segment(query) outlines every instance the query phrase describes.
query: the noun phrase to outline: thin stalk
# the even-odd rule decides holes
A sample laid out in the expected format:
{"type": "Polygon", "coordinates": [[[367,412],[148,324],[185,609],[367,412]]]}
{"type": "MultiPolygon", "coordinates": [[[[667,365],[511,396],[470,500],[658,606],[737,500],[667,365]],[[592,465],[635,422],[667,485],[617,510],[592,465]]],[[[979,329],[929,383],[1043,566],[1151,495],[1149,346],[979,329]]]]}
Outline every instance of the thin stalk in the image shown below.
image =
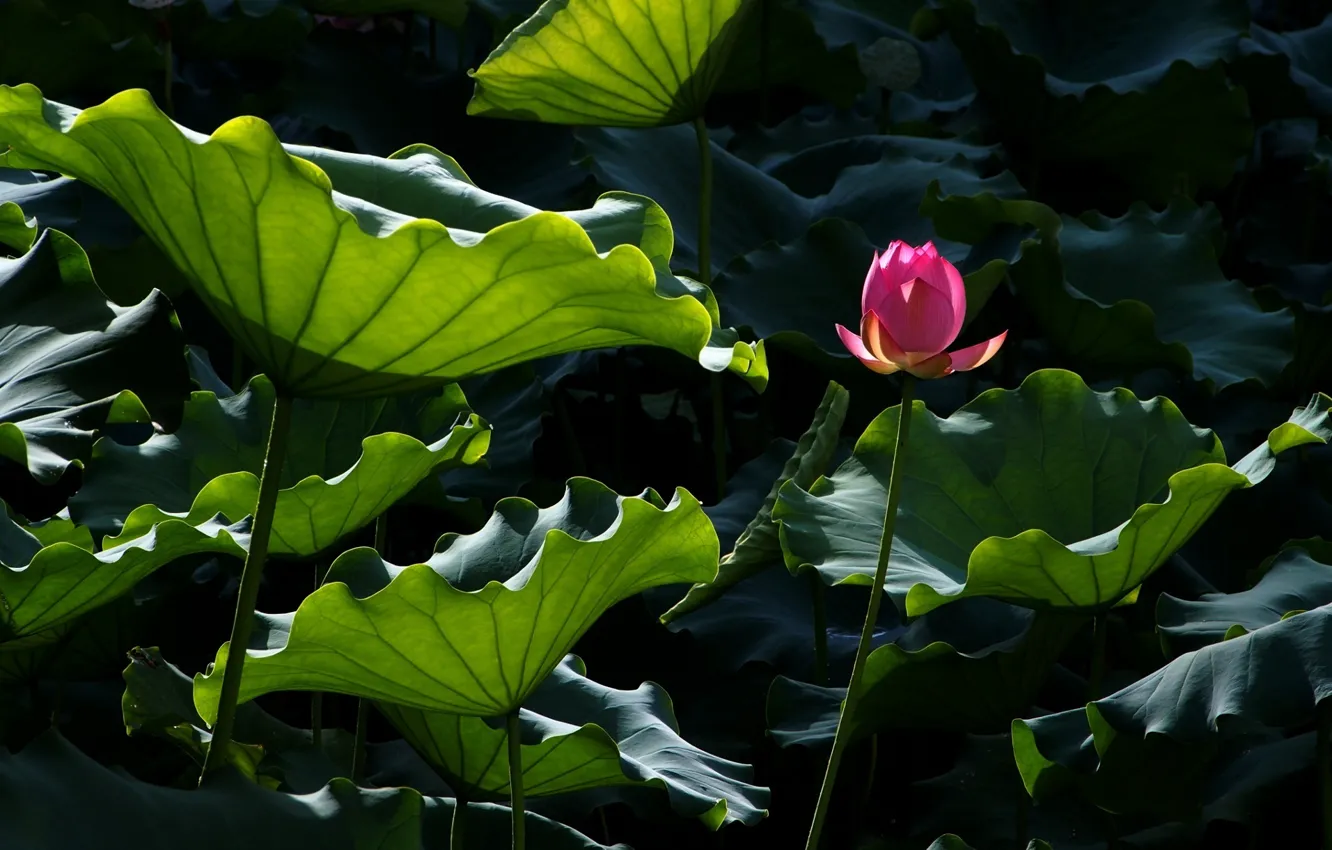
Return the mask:
{"type": "Polygon", "coordinates": [[[573,474],[581,476],[586,474],[587,466],[577,436],[577,432],[563,395],[557,387],[552,394],[552,404],[563,435],[568,461],[571,465],[573,474]]]}
{"type": "Polygon", "coordinates": [[[351,778],[354,783],[359,783],[363,777],[366,761],[366,735],[370,710],[370,701],[362,697],[358,702],[354,745],[352,755],[351,778]]]}
{"type": "Polygon", "coordinates": [[[811,599],[813,612],[814,648],[815,661],[814,672],[814,684],[824,686],[828,685],[828,654],[826,604],[826,590],[824,584],[817,571],[809,570],[807,574],[811,590],[811,599]]]}
{"type": "Polygon", "coordinates": [[[1088,693],[1089,700],[1097,700],[1101,695],[1102,685],[1106,668],[1107,615],[1103,613],[1095,616],[1093,622],[1093,642],[1088,693]]]}
{"type": "Polygon", "coordinates": [[[1323,834],[1322,850],[1332,850],[1332,701],[1324,700],[1317,709],[1318,723],[1316,740],[1321,802],[1323,834]]]}
{"type": "Polygon", "coordinates": [[[465,838],[467,813],[468,804],[465,798],[455,792],[455,809],[451,820],[449,850],[463,850],[465,838]]]}
{"type": "MultiPolygon", "coordinates": [[[[700,179],[698,221],[698,261],[700,280],[705,286],[711,286],[710,229],[713,187],[713,166],[710,141],[704,118],[700,115],[693,120],[699,153],[700,179]]],[[[724,403],[724,390],[721,373],[712,373],[710,378],[716,498],[719,502],[725,493],[727,478],[726,455],[726,437],[724,403]]]]}
{"type": "Polygon", "coordinates": [[[525,818],[523,786],[519,710],[515,708],[506,718],[506,729],[509,769],[510,791],[510,801],[512,816],[512,850],[525,850],[525,818]]]}
{"type": "Polygon", "coordinates": [[[915,377],[904,373],[901,392],[902,399],[898,415],[898,426],[874,582],[870,589],[870,600],[855,656],[846,698],[843,703],[827,767],[806,845],[806,850],[817,850],[828,813],[839,767],[850,741],[849,726],[843,721],[854,712],[861,695],[861,685],[872,636],[882,603],[883,589],[890,557],[903,476],[903,460],[912,418],[911,413],[915,387],[915,377]]]}
{"type": "Polygon", "coordinates": [[[226,754],[231,742],[243,668],[263,571],[268,552],[270,536],[290,430],[292,400],[290,396],[279,394],[276,399],[260,481],[249,549],[245,558],[225,665],[217,718],[201,775],[200,782],[227,762],[226,754]]]}
{"type": "MultiPolygon", "coordinates": [[[[311,718],[312,740],[316,750],[322,751],[323,737],[323,691],[312,691],[310,695],[311,705],[311,718]]],[[[314,564],[314,590],[318,590],[322,585],[326,571],[317,560],[314,564]]]]}
{"type": "MultiPolygon", "coordinates": [[[[351,775],[352,782],[359,782],[363,777],[367,755],[366,750],[366,740],[370,710],[370,700],[363,697],[358,700],[358,705],[352,756],[351,775]]],[[[375,525],[374,548],[381,558],[387,557],[388,533],[388,510],[384,510],[376,519],[375,525]]]]}

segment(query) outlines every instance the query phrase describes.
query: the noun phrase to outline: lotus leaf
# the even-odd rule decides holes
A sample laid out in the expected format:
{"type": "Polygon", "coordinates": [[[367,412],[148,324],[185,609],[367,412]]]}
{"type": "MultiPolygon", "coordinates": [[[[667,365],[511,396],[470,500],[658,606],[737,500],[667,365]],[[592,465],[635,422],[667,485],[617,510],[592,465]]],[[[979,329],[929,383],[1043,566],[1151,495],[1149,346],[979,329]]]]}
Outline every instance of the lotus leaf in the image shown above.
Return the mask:
{"type": "Polygon", "coordinates": [[[187,386],[183,342],[175,316],[165,297],[155,291],[134,307],[119,307],[109,302],[98,288],[84,253],[76,243],[58,231],[47,231],[20,258],[0,258],[0,456],[13,461],[44,485],[54,483],[69,466],[87,458],[98,430],[108,422],[147,422],[150,417],[141,400],[157,410],[184,393],[187,386]]]}
{"type": "Polygon", "coordinates": [[[807,487],[823,474],[832,458],[849,402],[849,392],[831,381],[810,425],[802,436],[772,485],[758,510],[735,542],[734,549],[722,557],[716,579],[711,583],[693,585],[688,594],[661,617],[667,624],[713,601],[740,581],[779,562],[781,549],[776,527],[770,518],[781,486],[792,479],[800,486],[807,487]]]}
{"type": "MultiPolygon", "coordinates": [[[[216,317],[282,392],[297,396],[374,396],[411,391],[560,352],[628,344],[657,344],[697,357],[704,352],[715,325],[705,306],[694,298],[658,292],[652,264],[638,247],[622,244],[600,254],[584,229],[567,216],[542,212],[487,230],[404,215],[337,190],[322,168],[284,151],[268,124],[253,118],[234,118],[209,137],[180,128],[162,114],[144,91],[128,91],[84,112],[44,100],[37,88],[0,86],[0,139],[11,147],[0,164],[56,170],[79,178],[112,196],[187,275],[216,317]]],[[[435,152],[411,150],[405,154],[446,170],[448,164],[435,152]]]]}
{"type": "Polygon", "coordinates": [[[1014,753],[1026,787],[1034,797],[1044,797],[1078,777],[1096,773],[1090,784],[1098,804],[1116,811],[1139,807],[1177,811],[1198,805],[1197,790],[1219,748],[1227,739],[1267,741],[1314,719],[1316,707],[1332,693],[1326,661],[1332,609],[1325,605],[1247,634],[1184,654],[1130,686],[1081,708],[1029,720],[1014,720],[1012,727],[1014,753]],[[1160,794],[1154,799],[1133,784],[1148,784],[1160,794]]]}
{"type": "MultiPolygon", "coordinates": [[[[339,539],[367,525],[431,474],[479,462],[488,447],[490,428],[469,410],[458,386],[451,385],[440,392],[385,400],[301,401],[294,406],[293,425],[296,434],[321,434],[321,439],[295,441],[284,464],[269,549],[275,554],[308,556],[328,548],[339,539]]],[[[157,434],[138,446],[122,446],[105,437],[96,445],[83,488],[70,503],[73,516],[100,534],[115,534],[108,546],[131,540],[170,517],[194,524],[219,514],[237,521],[253,514],[275,398],[274,386],[261,375],[228,399],[206,391],[194,392],[186,406],[182,427],[172,434],[157,434]]]]}
{"type": "MultiPolygon", "coordinates": [[[[1035,613],[992,600],[974,599],[940,609],[914,621],[894,642],[875,649],[868,657],[861,698],[855,712],[845,720],[856,738],[888,729],[943,729],[983,732],[1006,728],[1014,716],[1025,712],[1070,638],[1084,622],[1083,618],[1050,612],[1035,613]]],[[[768,695],[768,719],[771,734],[780,745],[830,746],[845,695],[845,688],[824,688],[778,676],[768,695]]]]}
{"type": "MultiPolygon", "coordinates": [[[[1332,432],[1327,416],[1332,400],[1320,394],[1270,434],[1268,441],[1230,467],[1216,435],[1190,425],[1170,400],[1141,401],[1126,390],[1094,393],[1075,373],[1043,369],[1030,375],[1017,390],[989,390],[946,418],[935,417],[920,402],[913,407],[913,434],[886,591],[909,616],[918,616],[959,597],[989,596],[1028,607],[1104,611],[1127,597],[1197,530],[1230,491],[1262,482],[1273,469],[1278,454],[1298,444],[1325,443],[1332,432]]],[[[898,412],[892,408],[879,416],[860,439],[851,460],[806,491],[788,482],[774,511],[790,570],[816,569],[827,583],[866,583],[872,579],[898,412]]]]}
{"type": "MultiPolygon", "coordinates": [[[[362,789],[345,779],[335,779],[315,794],[281,794],[265,789],[238,776],[223,777],[201,790],[185,790],[149,784],[98,764],[51,729],[16,755],[0,752],[0,844],[16,847],[60,847],[133,846],[147,850],[175,850],[186,845],[202,850],[287,850],[294,846],[316,846],[333,850],[373,847],[385,850],[413,850],[422,846],[445,847],[454,804],[453,799],[424,797],[407,788],[362,789]],[[68,800],[68,805],[49,805],[52,799],[68,800]]],[[[494,846],[508,839],[509,809],[491,804],[474,804],[469,807],[469,839],[479,846],[494,846]]],[[[603,846],[558,823],[529,813],[526,821],[534,842],[551,850],[597,850],[603,846]]]]}
{"type": "Polygon", "coordinates": [[[1157,600],[1157,622],[1163,645],[1169,654],[1181,654],[1274,624],[1295,613],[1332,604],[1332,566],[1304,548],[1295,546],[1282,552],[1254,587],[1247,590],[1229,594],[1207,594],[1195,601],[1179,599],[1164,593],[1157,600]]]}
{"type": "MultiPolygon", "coordinates": [[[[668,506],[651,490],[638,497],[621,497],[591,479],[571,479],[563,499],[545,510],[519,497],[501,500],[487,525],[474,535],[445,534],[430,562],[401,568],[387,563],[368,548],[346,552],[330,566],[326,585],[310,595],[292,615],[258,615],[240,688],[241,702],[275,690],[329,690],[428,710],[494,717],[519,708],[595,620],[615,602],[658,584],[709,581],[716,573],[719,552],[716,535],[696,499],[679,489],[668,506]]],[[[195,679],[195,704],[204,720],[214,721],[228,645],[223,644],[212,672],[195,679]]]]}
{"type": "MultiPolygon", "coordinates": [[[[527,796],[553,795],[587,788],[640,784],[664,789],[677,813],[698,818],[713,830],[729,822],[756,823],[766,815],[767,791],[752,785],[752,768],[713,756],[681,739],[668,695],[658,686],[647,682],[634,690],[615,690],[588,679],[581,659],[569,655],[529,697],[520,713],[523,737],[523,790],[527,796]]],[[[378,703],[380,709],[414,746],[451,784],[472,799],[507,799],[509,790],[505,732],[482,719],[378,703]]]]}
{"type": "Polygon", "coordinates": [[[53,629],[92,609],[128,592],[139,580],[178,557],[199,552],[218,552],[243,556],[249,541],[249,521],[232,525],[213,519],[195,526],[180,520],[169,520],[156,525],[138,538],[94,553],[73,542],[58,542],[43,546],[37,538],[0,514],[0,598],[3,602],[0,618],[0,643],[10,648],[22,643],[39,643],[59,636],[53,629]]]}
{"type": "Polygon", "coordinates": [[[751,0],[719,0],[704,4],[681,0],[548,0],[527,20],[513,30],[472,75],[477,85],[467,113],[556,123],[640,127],[680,123],[699,117],[726,64],[727,57],[751,0]]]}

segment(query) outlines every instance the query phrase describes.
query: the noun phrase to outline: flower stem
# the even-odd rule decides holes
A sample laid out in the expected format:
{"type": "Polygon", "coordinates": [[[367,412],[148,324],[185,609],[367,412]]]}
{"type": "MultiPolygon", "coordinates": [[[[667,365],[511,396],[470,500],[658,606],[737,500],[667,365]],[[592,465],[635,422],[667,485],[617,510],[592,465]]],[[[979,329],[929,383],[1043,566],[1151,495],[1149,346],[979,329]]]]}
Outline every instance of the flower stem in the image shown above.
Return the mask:
{"type": "Polygon", "coordinates": [[[270,536],[290,430],[292,397],[279,394],[276,398],[254,516],[250,544],[243,568],[225,665],[217,718],[200,779],[201,783],[211,773],[227,763],[227,752],[231,742],[243,668],[263,571],[268,552],[270,536]]]}
{"type": "MultiPolygon", "coordinates": [[[[712,207],[713,179],[713,166],[711,148],[706,123],[701,114],[693,120],[699,154],[700,180],[699,197],[697,251],[700,281],[706,286],[711,286],[712,272],[710,253],[710,227],[712,207]]],[[[726,455],[726,438],[722,374],[713,372],[710,377],[716,500],[720,501],[725,492],[727,478],[726,455]]]]}
{"type": "Polygon", "coordinates": [[[874,628],[877,622],[883,596],[883,587],[889,563],[903,476],[904,458],[911,421],[916,378],[904,373],[892,469],[890,474],[883,526],[875,574],[866,616],[858,644],[846,697],[843,703],[827,767],[806,845],[806,850],[817,850],[828,813],[839,767],[850,741],[850,729],[846,719],[852,715],[861,696],[860,689],[874,628]]]}
{"type": "Polygon", "coordinates": [[[828,685],[828,658],[826,600],[826,590],[822,580],[817,571],[810,570],[807,574],[811,590],[811,600],[813,613],[814,651],[815,658],[814,673],[814,684],[824,686],[828,685]]]}
{"type": "Polygon", "coordinates": [[[525,850],[525,815],[524,804],[519,709],[514,709],[508,716],[506,722],[506,731],[509,767],[510,801],[512,816],[512,850],[525,850]]]}

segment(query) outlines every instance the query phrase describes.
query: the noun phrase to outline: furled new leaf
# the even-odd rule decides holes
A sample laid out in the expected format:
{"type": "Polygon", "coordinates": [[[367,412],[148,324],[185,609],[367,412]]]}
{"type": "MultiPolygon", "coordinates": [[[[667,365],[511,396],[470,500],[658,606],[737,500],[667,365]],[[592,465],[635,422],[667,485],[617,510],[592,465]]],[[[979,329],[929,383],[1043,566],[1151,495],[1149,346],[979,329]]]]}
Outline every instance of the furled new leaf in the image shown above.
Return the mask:
{"type": "Polygon", "coordinates": [[[661,616],[662,622],[667,624],[711,602],[737,583],[763,569],[777,564],[782,556],[776,525],[772,521],[771,514],[781,487],[788,481],[795,481],[801,488],[811,486],[818,477],[822,476],[833,456],[849,402],[849,393],[835,382],[830,382],[810,425],[797,443],[794,451],[771,486],[758,511],[738,538],[732,551],[723,556],[716,579],[709,584],[695,584],[683,599],[661,616]]]}
{"type": "MultiPolygon", "coordinates": [[[[295,434],[319,435],[318,439],[294,440],[283,467],[269,546],[272,553],[305,556],[324,550],[345,535],[362,528],[432,474],[479,462],[488,448],[490,428],[469,410],[459,387],[450,384],[442,392],[376,400],[302,401],[294,404],[292,428],[295,434]]],[[[276,393],[270,381],[259,375],[237,394],[224,399],[208,391],[194,392],[186,406],[182,427],[171,434],[156,434],[140,445],[124,446],[104,437],[95,447],[84,486],[71,502],[72,516],[99,534],[115,534],[108,546],[131,540],[168,518],[180,518],[193,525],[219,514],[235,522],[253,514],[276,393]]]]}
{"type": "MultiPolygon", "coordinates": [[[[462,220],[420,219],[343,192],[321,167],[284,151],[269,125],[255,118],[234,118],[208,137],[178,127],[162,114],[143,90],[124,92],[85,112],[44,100],[35,87],[0,87],[0,141],[10,146],[2,164],[61,171],[110,194],[188,276],[207,306],[280,391],[297,396],[378,396],[420,389],[550,354],[628,344],[662,345],[696,358],[705,352],[715,324],[706,306],[677,283],[671,292],[658,291],[655,268],[639,247],[621,243],[601,253],[583,226],[563,214],[539,212],[492,227],[493,217],[465,215],[462,220]]],[[[449,171],[451,159],[416,146],[400,153],[425,175],[449,171]]],[[[608,199],[602,203],[639,223],[649,203],[608,199]]],[[[465,196],[474,186],[457,176],[446,185],[465,196]]],[[[726,369],[730,358],[706,358],[709,368],[726,369]]]]}
{"type": "Polygon", "coordinates": [[[153,405],[183,396],[187,386],[183,339],[167,298],[156,291],[134,307],[119,307],[107,301],[96,284],[82,249],[59,231],[47,231],[24,255],[11,259],[0,257],[0,455],[27,469],[37,481],[50,485],[71,465],[87,458],[99,429],[108,422],[147,422],[150,417],[140,400],[153,405]]]}
{"type": "MultiPolygon", "coordinates": [[[[494,717],[520,707],[600,614],[619,600],[660,584],[707,581],[715,576],[719,550],[716,534],[696,499],[681,489],[668,506],[650,489],[640,497],[620,497],[594,480],[575,478],[558,504],[544,510],[519,497],[501,500],[486,527],[472,535],[445,534],[429,562],[401,568],[385,562],[370,549],[354,549],[333,563],[325,586],[309,596],[293,614],[258,616],[240,688],[241,701],[276,690],[321,690],[346,693],[422,709],[494,717]]],[[[202,718],[214,719],[228,645],[222,646],[212,672],[196,678],[195,701],[202,718]]]]}
{"type": "Polygon", "coordinates": [[[533,16],[513,30],[473,73],[477,86],[467,113],[555,123],[642,127],[680,123],[700,116],[725,67],[730,48],[752,0],[715,0],[706,4],[684,0],[547,0],[533,16]]]}
{"type": "MultiPolygon", "coordinates": [[[[913,409],[912,438],[886,591],[912,617],[967,596],[990,596],[1028,607],[1103,611],[1127,597],[1197,530],[1231,490],[1262,482],[1272,470],[1278,454],[1298,444],[1326,442],[1332,433],[1328,418],[1332,398],[1319,394],[1269,435],[1268,441],[1230,467],[1216,435],[1190,425],[1171,401],[1161,398],[1141,402],[1125,389],[1094,393],[1075,373],[1045,369],[1030,375],[1017,390],[989,390],[946,418],[935,417],[919,402],[913,409]]],[[[872,582],[898,413],[892,408],[879,416],[862,435],[851,459],[807,491],[787,483],[772,514],[779,523],[789,569],[813,568],[830,584],[872,582]]]]}
{"type": "MultiPolygon", "coordinates": [[[[664,789],[677,813],[698,818],[714,830],[733,820],[752,825],[766,816],[767,790],[751,784],[753,768],[715,757],[681,738],[668,694],[652,682],[628,691],[603,686],[586,677],[581,659],[569,655],[529,697],[520,712],[523,746],[523,791],[530,796],[544,796],[597,787],[643,785],[664,789]]],[[[479,718],[409,708],[382,702],[377,705],[425,759],[455,788],[471,799],[507,800],[509,784],[505,755],[506,733],[479,718]]]]}

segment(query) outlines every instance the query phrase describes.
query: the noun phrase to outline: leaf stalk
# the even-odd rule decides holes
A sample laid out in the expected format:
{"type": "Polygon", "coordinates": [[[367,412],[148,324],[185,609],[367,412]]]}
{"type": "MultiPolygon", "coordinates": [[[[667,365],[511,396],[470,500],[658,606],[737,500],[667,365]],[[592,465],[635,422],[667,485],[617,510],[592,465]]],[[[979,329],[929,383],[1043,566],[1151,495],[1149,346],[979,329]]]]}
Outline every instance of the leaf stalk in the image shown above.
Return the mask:
{"type": "Polygon", "coordinates": [[[242,675],[263,569],[266,561],[283,466],[290,434],[292,397],[280,393],[276,398],[260,480],[258,500],[256,505],[249,548],[244,562],[225,666],[216,722],[213,729],[213,737],[204,761],[200,782],[227,762],[227,752],[231,744],[242,675]]]}
{"type": "MultiPolygon", "coordinates": [[[[711,286],[712,273],[710,254],[710,238],[713,185],[713,166],[710,140],[704,119],[701,114],[693,119],[699,154],[700,177],[698,223],[698,261],[700,281],[706,286],[711,286]]],[[[720,501],[725,494],[727,478],[726,453],[727,437],[725,427],[724,396],[721,373],[711,373],[710,380],[716,500],[720,501]]]]}
{"type": "Polygon", "coordinates": [[[515,709],[508,714],[506,721],[506,731],[509,769],[510,801],[512,816],[512,850],[525,850],[525,815],[523,785],[519,709],[515,709]]]}
{"type": "Polygon", "coordinates": [[[838,771],[851,737],[847,718],[853,714],[861,696],[861,686],[872,637],[883,599],[883,588],[891,553],[904,470],[904,458],[911,422],[916,378],[904,373],[901,391],[901,403],[898,409],[898,424],[876,569],[866,616],[857,647],[846,697],[843,702],[832,748],[806,845],[806,850],[817,850],[829,809],[838,771]]]}

